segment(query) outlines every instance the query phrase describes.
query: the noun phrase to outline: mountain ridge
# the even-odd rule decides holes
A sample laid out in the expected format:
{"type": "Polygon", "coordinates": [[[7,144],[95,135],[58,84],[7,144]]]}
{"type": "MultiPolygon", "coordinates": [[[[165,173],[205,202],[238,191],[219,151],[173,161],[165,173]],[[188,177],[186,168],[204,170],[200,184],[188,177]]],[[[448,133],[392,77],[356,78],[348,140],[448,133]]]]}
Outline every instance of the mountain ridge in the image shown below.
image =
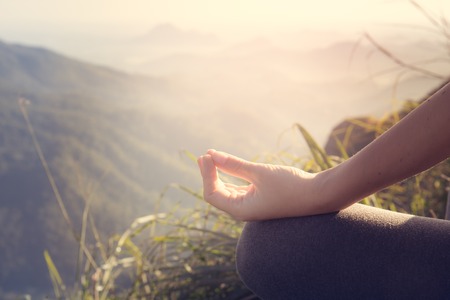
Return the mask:
{"type": "MultiPolygon", "coordinates": [[[[301,123],[316,137],[324,137],[329,131],[331,123],[353,114],[380,112],[388,110],[392,92],[389,86],[381,88],[376,81],[354,82],[346,78],[324,81],[320,69],[313,79],[314,63],[297,56],[297,52],[281,52],[269,46],[269,51],[252,47],[260,54],[251,62],[252,52],[241,51],[242,56],[232,57],[223,52],[215,56],[198,57],[196,64],[181,66],[189,72],[182,78],[136,75],[79,61],[39,47],[15,46],[3,43],[0,47],[0,62],[0,174],[0,214],[0,226],[9,229],[0,233],[0,256],[12,258],[5,261],[0,272],[0,299],[2,291],[29,292],[35,290],[49,290],[50,280],[41,274],[48,274],[41,252],[48,249],[64,278],[73,278],[77,245],[70,236],[56,204],[17,102],[19,96],[31,101],[26,108],[40,144],[78,231],[81,214],[87,200],[91,198],[91,210],[104,238],[121,231],[136,217],[155,212],[154,207],[165,187],[172,182],[200,188],[201,182],[195,163],[180,160],[180,150],[186,149],[197,154],[209,148],[221,149],[243,157],[252,157],[272,148],[280,134],[295,122],[301,123]],[[309,75],[305,80],[298,75],[297,64],[309,75]],[[289,65],[289,59],[297,59],[295,65],[289,65]],[[277,60],[271,61],[273,49],[277,60]]],[[[436,83],[432,81],[415,76],[407,80],[405,92],[416,97],[436,83]]],[[[193,204],[186,195],[168,193],[161,203],[160,211],[168,211],[177,199],[185,208],[193,204]]],[[[278,145],[278,149],[293,149],[292,140],[298,140],[298,135],[292,132],[292,138],[284,148],[285,139],[278,145]]],[[[338,61],[335,68],[338,75],[342,73],[338,61]]],[[[328,70],[327,61],[321,60],[322,65],[328,70]]],[[[333,48],[325,48],[325,52],[333,52],[333,48]]],[[[344,45],[343,54],[349,45],[344,45]]]]}
{"type": "MultiPolygon", "coordinates": [[[[178,158],[167,155],[157,136],[151,134],[159,125],[151,120],[152,111],[156,112],[161,99],[174,99],[172,88],[162,79],[143,76],[136,76],[112,69],[75,60],[40,47],[30,47],[0,42],[0,150],[0,217],[0,225],[6,230],[0,231],[0,257],[8,258],[2,265],[0,276],[0,292],[32,293],[50,290],[50,280],[43,274],[48,274],[42,254],[44,250],[49,250],[62,275],[69,278],[74,275],[77,244],[71,236],[61,215],[38,157],[17,101],[20,96],[29,99],[30,104],[25,106],[40,145],[77,230],[80,228],[81,214],[87,200],[91,199],[91,211],[104,239],[125,229],[136,217],[151,213],[162,189],[177,177],[191,182],[188,169],[178,158]],[[132,122],[139,119],[148,120],[144,129],[132,122]],[[141,111],[143,105],[148,108],[149,114],[141,111]]],[[[170,205],[170,199],[162,203],[162,210],[170,205]]]]}

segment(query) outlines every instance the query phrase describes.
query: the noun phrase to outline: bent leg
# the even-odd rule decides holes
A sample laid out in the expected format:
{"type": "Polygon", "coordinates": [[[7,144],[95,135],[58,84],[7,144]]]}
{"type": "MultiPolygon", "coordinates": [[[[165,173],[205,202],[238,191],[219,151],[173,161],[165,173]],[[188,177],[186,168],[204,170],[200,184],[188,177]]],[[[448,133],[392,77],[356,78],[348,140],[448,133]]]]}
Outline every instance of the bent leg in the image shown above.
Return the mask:
{"type": "Polygon", "coordinates": [[[237,266],[239,274],[244,283],[256,294],[263,299],[450,299],[450,221],[412,216],[356,204],[340,212],[331,214],[247,223],[238,244],[237,251],[237,266]]]}

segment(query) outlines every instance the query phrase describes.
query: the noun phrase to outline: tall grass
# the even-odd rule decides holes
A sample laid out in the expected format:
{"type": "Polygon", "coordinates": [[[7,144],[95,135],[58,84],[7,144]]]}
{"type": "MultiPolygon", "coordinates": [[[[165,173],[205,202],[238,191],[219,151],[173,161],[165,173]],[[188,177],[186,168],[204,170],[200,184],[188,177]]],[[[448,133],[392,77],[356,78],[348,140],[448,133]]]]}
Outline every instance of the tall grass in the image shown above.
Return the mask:
{"type": "MultiPolygon", "coordinates": [[[[44,253],[54,291],[54,296],[58,299],[225,299],[257,299],[241,282],[235,270],[235,249],[243,224],[205,204],[200,191],[196,191],[184,186],[174,184],[168,186],[161,194],[159,202],[163,200],[170,189],[182,190],[185,197],[192,197],[197,201],[193,209],[187,209],[176,206],[170,211],[158,212],[158,203],[153,214],[138,218],[122,233],[111,236],[106,243],[102,242],[89,209],[90,203],[87,199],[81,222],[81,232],[77,232],[65,209],[64,202],[55,184],[55,195],[62,214],[66,215],[74,237],[79,244],[78,269],[75,283],[67,286],[51,256],[52,249],[48,249],[44,253]],[[94,233],[95,240],[89,244],[85,238],[88,229],[94,233]]],[[[432,189],[447,184],[445,179],[441,174],[450,174],[450,162],[363,199],[362,203],[378,207],[424,215],[431,213],[433,217],[441,214],[444,208],[442,201],[433,202],[429,197],[433,196],[432,189]]],[[[304,140],[310,152],[309,156],[299,156],[294,153],[280,152],[271,156],[271,162],[280,163],[301,168],[310,172],[316,172],[330,168],[348,158],[345,147],[341,146],[342,156],[329,156],[301,124],[295,124],[294,128],[304,140]]],[[[30,134],[34,135],[33,127],[26,114],[25,100],[19,102],[30,130],[30,134]]],[[[52,176],[49,168],[45,168],[47,164],[44,154],[40,150],[40,157],[51,183],[52,176]]],[[[40,149],[38,140],[34,137],[35,147],[40,149]]],[[[195,156],[190,153],[185,154],[194,160],[195,156]]]]}
{"type": "Polygon", "coordinates": [[[199,201],[194,209],[185,209],[176,206],[171,212],[148,215],[135,220],[125,232],[111,237],[108,243],[100,248],[108,249],[104,255],[99,255],[100,247],[95,245],[92,256],[97,258],[97,267],[84,258],[86,265],[80,279],[83,285],[78,288],[74,287],[68,291],[47,251],[45,255],[54,288],[55,296],[59,299],[253,299],[252,295],[239,280],[235,270],[234,255],[237,240],[241,232],[242,224],[200,202],[199,194],[181,186],[172,186],[186,192],[187,197],[196,197],[199,201]]]}
{"type": "MultiPolygon", "coordinates": [[[[170,185],[161,193],[161,202],[169,189],[183,190],[185,197],[194,197],[197,201],[194,208],[186,209],[176,206],[170,211],[158,212],[158,205],[152,214],[138,218],[122,233],[114,235],[105,240],[97,230],[94,219],[90,212],[90,200],[86,198],[79,232],[71,220],[35,134],[26,109],[26,99],[20,99],[19,104],[35,146],[61,212],[79,246],[77,266],[76,282],[69,285],[65,282],[51,256],[52,248],[44,251],[44,259],[48,268],[56,299],[84,299],[88,300],[113,299],[257,299],[241,282],[235,270],[235,249],[243,224],[205,204],[201,193],[184,186],[170,185]],[[89,229],[93,233],[94,241],[87,242],[86,233],[89,229]]],[[[364,204],[387,209],[434,217],[442,217],[445,210],[446,187],[449,183],[450,169],[450,161],[446,161],[436,167],[403,182],[394,185],[362,200],[364,204]]],[[[337,144],[341,152],[341,156],[329,156],[301,124],[295,124],[294,128],[304,140],[310,152],[309,156],[299,155],[285,151],[271,155],[269,161],[298,167],[310,172],[316,172],[333,167],[349,157],[346,150],[346,140],[339,140],[337,144]]],[[[373,39],[370,35],[365,35],[367,39],[381,52],[403,68],[428,75],[422,68],[414,67],[395,57],[373,39]]],[[[394,114],[392,118],[381,120],[375,125],[363,122],[354,126],[364,126],[380,134],[400,119],[400,114],[394,114]]],[[[443,31],[448,39],[448,23],[434,21],[422,8],[412,1],[431,21],[437,31],[443,31]]],[[[185,152],[188,157],[195,159],[195,155],[185,152]]]]}
{"type": "MultiPolygon", "coordinates": [[[[90,200],[86,198],[79,231],[75,227],[66,209],[64,199],[59,192],[35,134],[26,110],[26,100],[20,99],[19,103],[40,159],[54,192],[57,204],[79,246],[76,281],[67,285],[51,256],[52,249],[46,249],[44,255],[56,299],[233,299],[257,299],[241,282],[235,270],[235,249],[243,224],[205,204],[200,191],[196,191],[184,186],[174,184],[170,185],[161,193],[159,201],[163,201],[168,191],[175,189],[183,192],[184,197],[193,197],[197,204],[191,209],[174,206],[171,211],[159,212],[158,202],[153,213],[136,219],[123,233],[113,235],[105,242],[97,230],[94,219],[90,212],[90,200]],[[89,229],[93,234],[95,240],[88,242],[85,235],[89,229]]],[[[450,161],[446,161],[432,169],[363,199],[362,203],[382,208],[432,217],[442,217],[444,213],[446,193],[445,187],[449,185],[450,161]]],[[[338,143],[341,155],[337,156],[329,156],[302,125],[294,124],[294,128],[305,142],[310,152],[309,156],[299,155],[285,151],[272,155],[264,161],[294,166],[310,172],[317,172],[333,167],[348,158],[345,140],[338,143]]],[[[361,126],[368,130],[374,130],[378,136],[400,119],[394,116],[403,116],[416,106],[407,103],[402,111],[391,117],[382,119],[375,123],[354,122],[354,126],[361,126]]],[[[186,155],[195,161],[195,156],[186,151],[186,155]]]]}
{"type": "MultiPolygon", "coordinates": [[[[56,299],[223,299],[252,299],[256,297],[240,282],[235,269],[234,252],[242,227],[241,223],[205,204],[200,193],[184,186],[171,184],[162,192],[159,201],[163,200],[168,190],[175,189],[183,191],[186,197],[193,197],[197,200],[194,209],[185,209],[175,205],[171,211],[152,214],[138,218],[122,233],[111,236],[105,244],[99,233],[89,209],[91,202],[86,198],[79,233],[68,213],[63,197],[58,188],[30,121],[26,107],[28,100],[21,98],[18,102],[40,160],[48,179],[58,206],[74,238],[79,246],[79,251],[75,283],[67,286],[51,256],[52,249],[45,250],[44,255],[56,299]],[[86,239],[86,233],[89,229],[93,234],[95,240],[89,244],[86,239]]],[[[195,161],[195,156],[186,151],[187,156],[195,161]]]]}

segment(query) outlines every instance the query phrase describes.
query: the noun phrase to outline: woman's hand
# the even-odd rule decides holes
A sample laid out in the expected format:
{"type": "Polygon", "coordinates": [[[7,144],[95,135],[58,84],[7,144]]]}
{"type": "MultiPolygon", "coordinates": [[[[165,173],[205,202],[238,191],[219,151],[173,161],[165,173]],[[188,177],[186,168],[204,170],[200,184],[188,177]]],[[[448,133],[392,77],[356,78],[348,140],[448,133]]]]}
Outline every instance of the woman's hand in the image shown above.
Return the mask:
{"type": "Polygon", "coordinates": [[[394,126],[351,158],[335,167],[316,174],[307,173],[295,168],[249,162],[223,152],[210,150],[198,160],[203,179],[205,200],[222,210],[241,220],[258,220],[319,214],[340,210],[383,188],[427,169],[450,156],[450,84],[447,84],[394,126]],[[224,182],[218,177],[217,169],[248,181],[250,185],[238,186],[224,182]]]}
{"type": "Polygon", "coordinates": [[[205,200],[214,206],[228,213],[237,219],[246,221],[253,220],[260,220],[312,214],[317,212],[320,196],[320,191],[315,180],[316,174],[307,173],[297,168],[250,162],[223,152],[210,150],[198,159],[199,166],[203,180],[205,200]],[[236,177],[246,180],[250,184],[244,185],[237,185],[224,182],[219,178],[217,169],[236,177]]]}

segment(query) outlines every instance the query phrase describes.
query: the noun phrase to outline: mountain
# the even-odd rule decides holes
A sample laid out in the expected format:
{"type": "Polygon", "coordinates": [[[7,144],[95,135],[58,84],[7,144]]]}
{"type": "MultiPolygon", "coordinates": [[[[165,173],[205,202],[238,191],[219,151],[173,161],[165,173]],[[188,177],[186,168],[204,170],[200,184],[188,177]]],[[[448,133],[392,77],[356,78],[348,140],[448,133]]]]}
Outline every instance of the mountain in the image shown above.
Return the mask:
{"type": "Polygon", "coordinates": [[[149,31],[143,36],[136,39],[137,42],[148,43],[157,46],[207,46],[216,45],[219,41],[218,37],[213,34],[205,33],[201,33],[196,31],[192,31],[182,30],[173,25],[169,23],[164,23],[156,26],[149,31]]]}
{"type": "MultiPolygon", "coordinates": [[[[196,92],[195,96],[200,108],[206,106],[215,108],[214,120],[209,120],[207,115],[201,117],[217,125],[222,121],[228,126],[218,126],[219,130],[238,124],[241,128],[232,134],[250,137],[258,135],[258,139],[265,145],[273,146],[277,137],[295,122],[300,122],[321,142],[325,142],[331,129],[344,118],[374,114],[378,116],[393,108],[396,103],[408,99],[418,99],[425,93],[439,84],[439,80],[425,76],[416,72],[407,72],[397,65],[366,41],[351,40],[345,39],[316,49],[290,48],[277,45],[265,38],[257,38],[206,54],[179,49],[175,52],[169,52],[158,58],[148,60],[135,69],[142,73],[170,78],[196,92]],[[237,109],[255,118],[251,122],[239,121],[235,113],[237,109]],[[270,122],[265,120],[265,113],[270,114],[270,122]],[[235,120],[234,124],[229,124],[231,119],[235,120]],[[249,133],[242,134],[247,128],[249,133]]],[[[435,54],[418,47],[410,47],[416,43],[410,38],[406,41],[389,44],[386,48],[395,53],[403,60],[412,64],[420,60],[426,61],[435,54]]],[[[423,66],[441,74],[446,74],[448,67],[448,59],[437,64],[423,66]]],[[[201,130],[218,131],[216,126],[207,126],[201,130]]],[[[223,139],[231,135],[226,133],[219,136],[223,139]]]]}
{"type": "MultiPolygon", "coordinates": [[[[344,118],[385,112],[391,108],[393,97],[393,81],[384,79],[361,80],[370,76],[365,72],[367,47],[362,47],[352,66],[357,74],[350,74],[345,67],[355,43],[345,42],[306,52],[278,47],[263,38],[208,54],[180,50],[142,66],[142,72],[153,75],[136,75],[76,60],[46,49],[0,42],[0,255],[3,259],[0,275],[0,299],[9,292],[36,293],[50,290],[50,282],[42,253],[47,249],[67,282],[73,282],[78,248],[61,213],[37,153],[18,100],[22,96],[32,126],[77,232],[80,231],[81,215],[87,203],[103,239],[123,230],[137,217],[155,212],[160,194],[169,183],[176,182],[195,188],[202,185],[194,162],[180,158],[180,150],[186,149],[198,155],[209,148],[221,149],[249,159],[268,151],[292,151],[301,154],[307,151],[297,132],[286,130],[299,121],[320,142],[324,142],[332,127],[344,118]]],[[[439,82],[418,76],[407,76],[395,89],[400,101],[409,97],[419,98],[439,82]]],[[[184,208],[193,204],[190,197],[172,190],[161,202],[160,211],[168,211],[177,200],[184,208]]],[[[377,66],[380,61],[374,59],[370,62],[377,66]]]]}
{"type": "MultiPolygon", "coordinates": [[[[51,286],[42,252],[47,248],[65,278],[73,276],[78,248],[61,214],[40,160],[37,154],[18,101],[20,97],[27,98],[25,107],[35,133],[77,232],[80,230],[81,215],[88,200],[94,218],[103,238],[122,231],[137,217],[154,212],[154,207],[160,193],[166,185],[172,182],[192,183],[192,168],[187,162],[180,159],[167,135],[178,133],[183,125],[173,120],[172,116],[161,114],[164,106],[168,111],[177,97],[172,85],[162,79],[133,75],[72,59],[42,48],[11,44],[0,42],[0,229],[0,255],[3,259],[0,275],[0,299],[2,293],[48,291],[51,286]]],[[[174,202],[162,202],[162,209],[167,209],[174,202]]]]}

